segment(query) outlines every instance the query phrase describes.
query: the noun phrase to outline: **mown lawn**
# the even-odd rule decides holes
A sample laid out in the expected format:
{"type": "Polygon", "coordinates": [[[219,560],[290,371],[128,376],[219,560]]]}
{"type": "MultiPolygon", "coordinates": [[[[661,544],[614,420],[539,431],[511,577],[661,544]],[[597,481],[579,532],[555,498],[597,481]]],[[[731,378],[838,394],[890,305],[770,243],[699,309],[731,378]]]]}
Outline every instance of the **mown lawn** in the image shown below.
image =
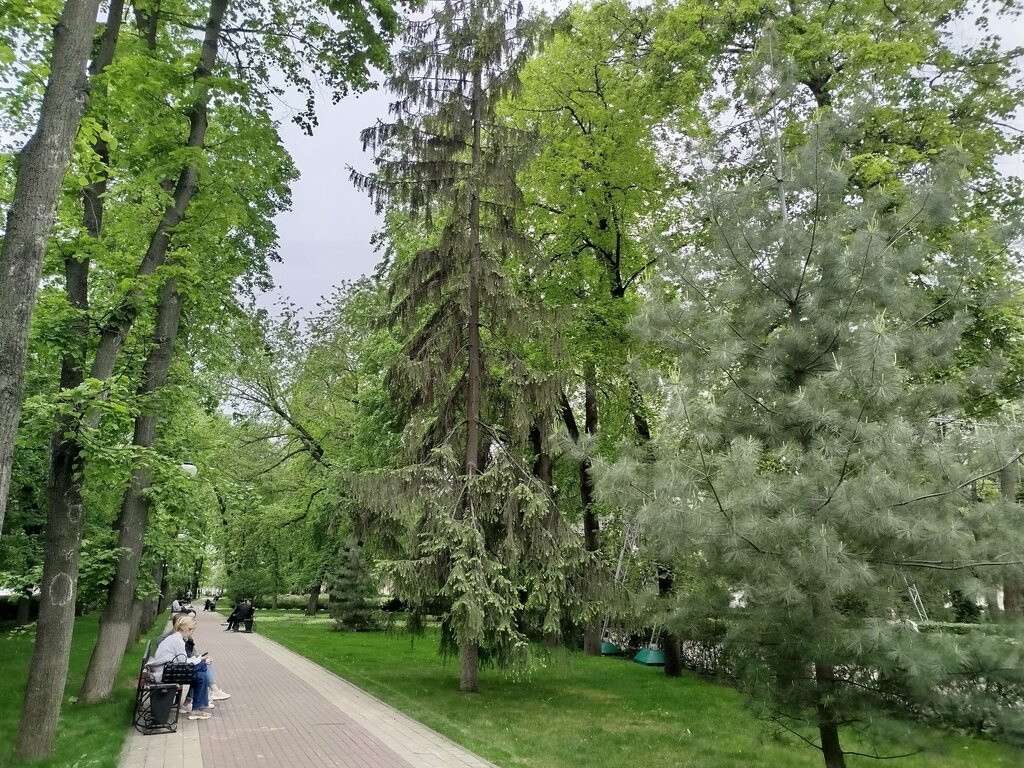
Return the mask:
{"type": "MultiPolygon", "coordinates": [[[[769,734],[736,691],[691,675],[675,680],[666,679],[658,668],[647,668],[625,660],[593,658],[561,652],[553,653],[543,666],[526,679],[513,680],[492,669],[481,673],[481,694],[469,695],[457,692],[457,662],[438,658],[436,636],[417,639],[382,633],[336,633],[320,618],[311,622],[294,613],[262,611],[257,615],[258,631],[336,673],[503,768],[621,768],[626,765],[647,768],[817,768],[823,764],[818,751],[769,734]]],[[[886,724],[900,739],[887,745],[898,753],[920,748],[927,750],[910,758],[880,762],[867,758],[848,757],[850,768],[885,765],[895,768],[979,768],[1024,766],[1024,752],[985,741],[941,733],[915,724],[886,724]]],[[[845,732],[845,749],[872,752],[871,746],[845,732]]]]}
{"type": "MultiPolygon", "coordinates": [[[[85,674],[98,629],[98,615],[76,620],[69,673],[55,751],[51,759],[30,764],[35,768],[116,768],[123,743],[128,733],[135,694],[135,678],[141,658],[142,647],[126,656],[114,694],[108,701],[86,706],[73,704],[85,674]]],[[[14,632],[0,628],[0,766],[14,766],[13,755],[34,639],[32,633],[14,632]]]]}

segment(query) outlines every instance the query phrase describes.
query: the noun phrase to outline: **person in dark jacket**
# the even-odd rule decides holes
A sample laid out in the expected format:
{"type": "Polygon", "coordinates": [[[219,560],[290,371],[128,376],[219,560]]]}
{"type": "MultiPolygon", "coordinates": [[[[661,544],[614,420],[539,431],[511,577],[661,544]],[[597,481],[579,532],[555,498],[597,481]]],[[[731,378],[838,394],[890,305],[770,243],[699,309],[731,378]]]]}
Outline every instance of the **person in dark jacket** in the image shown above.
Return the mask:
{"type": "Polygon", "coordinates": [[[253,618],[255,609],[251,599],[244,599],[237,604],[228,619],[228,625],[226,631],[238,631],[239,625],[245,625],[247,629],[251,628],[251,622],[253,618]]]}

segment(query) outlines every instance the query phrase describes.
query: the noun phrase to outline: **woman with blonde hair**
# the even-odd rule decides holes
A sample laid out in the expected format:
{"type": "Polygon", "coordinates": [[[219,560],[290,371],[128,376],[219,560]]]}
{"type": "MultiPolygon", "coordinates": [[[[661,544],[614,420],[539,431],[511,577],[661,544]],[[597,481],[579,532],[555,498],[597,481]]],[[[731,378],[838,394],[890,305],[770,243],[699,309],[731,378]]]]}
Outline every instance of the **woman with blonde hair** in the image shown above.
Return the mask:
{"type": "Polygon", "coordinates": [[[175,624],[175,630],[162,640],[149,664],[157,681],[162,679],[164,664],[174,661],[186,661],[194,667],[190,685],[193,701],[193,710],[189,715],[190,720],[210,719],[209,704],[209,687],[206,675],[208,656],[189,656],[186,649],[186,641],[190,639],[196,627],[197,623],[195,619],[186,615],[178,619],[175,624]]]}
{"type": "MultiPolygon", "coordinates": [[[[208,708],[211,709],[215,706],[212,702],[229,699],[231,695],[222,689],[216,682],[214,669],[207,656],[207,665],[204,673],[200,667],[197,671],[205,675],[209,690],[209,699],[211,703],[208,708]]],[[[172,629],[158,639],[158,644],[172,632],[177,631],[179,622],[188,617],[183,614],[174,618],[172,629]]],[[[185,642],[187,657],[196,657],[194,638],[187,638],[185,642]]],[[[182,711],[190,711],[192,707],[192,693],[190,689],[188,697],[183,703],[182,711]]]]}

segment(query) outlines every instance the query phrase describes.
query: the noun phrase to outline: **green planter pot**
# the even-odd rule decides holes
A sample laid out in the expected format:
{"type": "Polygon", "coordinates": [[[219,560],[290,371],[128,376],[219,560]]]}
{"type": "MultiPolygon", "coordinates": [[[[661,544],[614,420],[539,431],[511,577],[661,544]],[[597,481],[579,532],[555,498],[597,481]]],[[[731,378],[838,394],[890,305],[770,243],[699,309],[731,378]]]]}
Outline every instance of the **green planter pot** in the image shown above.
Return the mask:
{"type": "Polygon", "coordinates": [[[634,656],[633,660],[638,663],[650,666],[664,666],[665,661],[663,651],[656,649],[646,648],[641,650],[634,656]]]}

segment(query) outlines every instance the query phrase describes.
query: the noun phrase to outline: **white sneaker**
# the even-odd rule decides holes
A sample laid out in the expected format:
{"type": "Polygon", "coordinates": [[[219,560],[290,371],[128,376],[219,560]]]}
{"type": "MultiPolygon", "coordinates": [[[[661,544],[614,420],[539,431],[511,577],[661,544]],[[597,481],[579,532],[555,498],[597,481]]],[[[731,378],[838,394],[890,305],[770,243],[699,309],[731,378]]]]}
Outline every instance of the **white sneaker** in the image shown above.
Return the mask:
{"type": "Polygon", "coordinates": [[[221,691],[221,692],[211,694],[210,697],[211,701],[223,700],[231,698],[231,694],[226,692],[221,691]]]}
{"type": "Polygon", "coordinates": [[[199,712],[194,712],[188,715],[188,720],[203,720],[210,719],[212,716],[210,712],[204,711],[197,711],[199,712]]]}

